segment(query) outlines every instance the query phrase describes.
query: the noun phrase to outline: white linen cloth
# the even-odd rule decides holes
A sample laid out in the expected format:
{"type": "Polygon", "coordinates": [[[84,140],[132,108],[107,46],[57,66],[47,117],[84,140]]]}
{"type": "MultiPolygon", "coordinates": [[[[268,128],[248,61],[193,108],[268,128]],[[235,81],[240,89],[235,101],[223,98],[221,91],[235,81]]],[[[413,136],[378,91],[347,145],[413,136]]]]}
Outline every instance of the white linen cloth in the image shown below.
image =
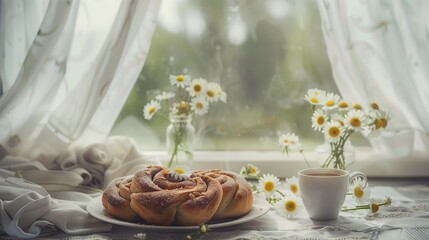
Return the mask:
{"type": "MultiPolygon", "coordinates": [[[[110,232],[73,237],[65,234],[58,234],[53,237],[67,240],[87,238],[94,239],[162,239],[166,240],[175,239],[185,239],[188,234],[195,239],[208,239],[265,240],[285,239],[316,240],[321,239],[338,240],[380,240],[403,239],[424,240],[429,239],[429,189],[426,185],[395,187],[380,185],[371,188],[372,197],[383,199],[386,192],[392,195],[392,205],[388,207],[380,207],[380,213],[374,216],[367,216],[366,210],[347,212],[341,212],[338,220],[328,221],[312,221],[304,214],[295,218],[287,219],[283,217],[272,208],[264,215],[244,224],[236,225],[210,230],[208,234],[201,236],[194,232],[183,232],[179,233],[165,232],[150,232],[137,228],[129,228],[115,225],[110,232]]],[[[346,204],[354,204],[354,200],[348,195],[346,204]]]]}
{"type": "Polygon", "coordinates": [[[21,157],[6,156],[0,159],[0,233],[21,238],[30,238],[55,233],[57,228],[69,234],[84,234],[107,231],[111,229],[111,225],[94,218],[89,215],[86,210],[86,203],[102,193],[102,188],[115,178],[133,174],[147,164],[160,164],[159,160],[145,156],[138,152],[135,142],[131,139],[124,137],[111,137],[103,143],[93,144],[85,148],[77,147],[68,151],[57,157],[49,156],[38,161],[31,161],[21,157]]]}

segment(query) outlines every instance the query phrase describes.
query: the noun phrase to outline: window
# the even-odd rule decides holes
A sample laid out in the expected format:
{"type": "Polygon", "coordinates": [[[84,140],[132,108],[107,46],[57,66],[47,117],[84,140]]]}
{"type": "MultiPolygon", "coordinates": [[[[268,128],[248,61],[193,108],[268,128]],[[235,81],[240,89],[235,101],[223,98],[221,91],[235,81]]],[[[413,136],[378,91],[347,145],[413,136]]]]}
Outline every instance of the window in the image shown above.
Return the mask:
{"type": "MultiPolygon", "coordinates": [[[[272,150],[281,152],[278,142],[278,132],[292,132],[299,135],[304,148],[311,150],[324,142],[323,136],[311,128],[311,108],[302,98],[308,89],[317,87],[329,91],[337,92],[325,46],[316,1],[286,1],[280,0],[258,1],[200,1],[196,0],[184,1],[168,1],[163,2],[159,18],[159,24],[154,35],[150,51],[142,72],[117,121],[112,133],[130,136],[137,140],[142,150],[161,150],[165,148],[165,130],[168,122],[158,116],[149,121],[143,118],[142,112],[143,106],[163,90],[169,90],[169,75],[187,74],[220,83],[228,95],[227,104],[221,103],[210,106],[209,114],[194,118],[193,123],[198,131],[201,140],[196,147],[197,150],[272,150]]],[[[352,139],[354,145],[369,145],[363,137],[352,139]]]]}

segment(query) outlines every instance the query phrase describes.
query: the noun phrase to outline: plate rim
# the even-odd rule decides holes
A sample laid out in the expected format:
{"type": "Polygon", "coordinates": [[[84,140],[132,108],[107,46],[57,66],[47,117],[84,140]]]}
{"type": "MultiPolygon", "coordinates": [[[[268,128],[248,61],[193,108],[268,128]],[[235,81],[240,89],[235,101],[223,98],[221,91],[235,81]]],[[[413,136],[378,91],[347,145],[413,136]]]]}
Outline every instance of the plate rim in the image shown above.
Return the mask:
{"type": "MultiPolygon", "coordinates": [[[[124,221],[113,217],[107,214],[105,209],[101,202],[102,195],[98,195],[100,196],[95,197],[90,201],[86,204],[86,211],[93,217],[101,221],[117,225],[128,227],[137,228],[150,231],[175,232],[192,231],[200,229],[198,225],[194,226],[166,226],[152,225],[141,223],[137,223],[124,221]]],[[[264,215],[270,210],[271,206],[265,199],[259,196],[254,196],[254,200],[252,208],[247,214],[239,218],[234,219],[229,221],[210,224],[208,224],[210,229],[214,229],[232,226],[245,223],[253,220],[264,215]]]]}

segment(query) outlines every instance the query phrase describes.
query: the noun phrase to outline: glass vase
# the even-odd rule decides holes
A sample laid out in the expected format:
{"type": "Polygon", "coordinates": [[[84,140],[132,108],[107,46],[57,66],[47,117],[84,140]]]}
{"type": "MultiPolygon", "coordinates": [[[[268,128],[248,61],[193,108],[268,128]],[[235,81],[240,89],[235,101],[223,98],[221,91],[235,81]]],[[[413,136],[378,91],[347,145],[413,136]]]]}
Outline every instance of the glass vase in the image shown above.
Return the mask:
{"type": "Polygon", "coordinates": [[[191,166],[193,158],[193,147],[195,135],[195,129],[192,123],[192,116],[170,114],[169,118],[170,122],[166,130],[166,141],[167,153],[169,157],[169,162],[167,168],[178,166],[182,169],[187,168],[182,166],[191,166]]]}
{"type": "Polygon", "coordinates": [[[350,141],[346,141],[343,146],[333,145],[335,144],[326,143],[317,147],[315,151],[317,156],[317,160],[322,168],[337,168],[345,170],[349,166],[355,161],[355,151],[353,146],[350,141]]]}

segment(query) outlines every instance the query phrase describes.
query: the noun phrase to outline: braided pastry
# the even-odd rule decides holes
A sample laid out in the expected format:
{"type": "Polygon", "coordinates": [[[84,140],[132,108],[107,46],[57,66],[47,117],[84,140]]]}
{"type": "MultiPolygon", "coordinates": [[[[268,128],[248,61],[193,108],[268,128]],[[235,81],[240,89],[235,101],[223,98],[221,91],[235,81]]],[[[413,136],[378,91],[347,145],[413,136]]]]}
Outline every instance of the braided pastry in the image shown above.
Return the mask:
{"type": "Polygon", "coordinates": [[[218,170],[204,171],[195,171],[189,176],[178,174],[160,166],[149,165],[132,176],[114,181],[107,186],[103,194],[102,202],[108,214],[119,219],[127,221],[137,221],[142,219],[150,224],[161,225],[197,225],[206,223],[212,219],[239,217],[248,213],[252,207],[253,197],[250,186],[240,175],[230,172],[218,170]]]}

